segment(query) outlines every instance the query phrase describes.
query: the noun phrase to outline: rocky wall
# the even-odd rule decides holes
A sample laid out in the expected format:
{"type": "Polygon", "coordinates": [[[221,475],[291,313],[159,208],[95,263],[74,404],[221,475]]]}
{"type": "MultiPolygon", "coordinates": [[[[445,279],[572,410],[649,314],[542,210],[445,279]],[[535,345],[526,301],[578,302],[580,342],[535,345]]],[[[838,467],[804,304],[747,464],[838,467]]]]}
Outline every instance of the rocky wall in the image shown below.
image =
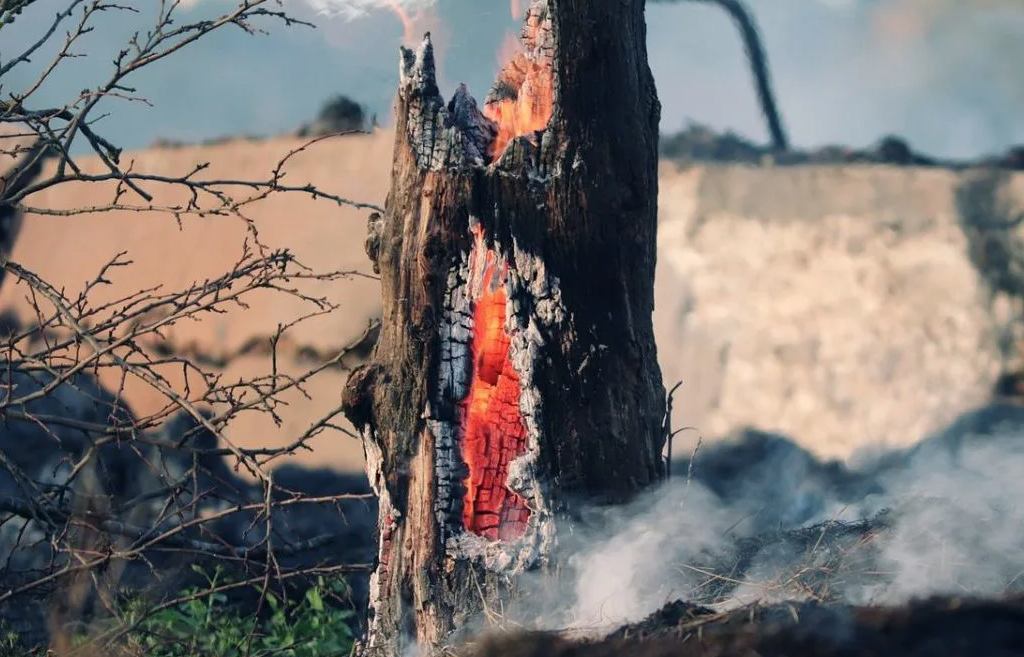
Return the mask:
{"type": "Polygon", "coordinates": [[[1024,248],[1017,222],[1024,207],[1024,175],[978,169],[965,172],[880,166],[789,167],[709,166],[681,169],[665,163],[661,179],[656,331],[666,386],[682,380],[675,404],[674,425],[696,427],[677,436],[676,445],[681,452],[694,448],[698,434],[710,439],[747,424],[791,435],[822,457],[844,457],[863,447],[898,446],[916,442],[963,411],[985,402],[1001,374],[1019,369],[1022,323],[1020,266],[1024,248]]]}
{"type": "MultiPolygon", "coordinates": [[[[747,424],[789,435],[821,457],[845,457],[861,447],[913,443],[962,412],[986,401],[1001,373],[1018,369],[1024,287],[1024,237],[1014,222],[1024,206],[1024,174],[979,170],[962,171],[867,164],[778,166],[703,165],[684,168],[665,162],[661,172],[656,334],[667,386],[683,381],[675,396],[674,427],[694,426],[676,437],[677,452],[690,454],[699,434],[707,441],[747,424]]],[[[225,271],[238,257],[247,227],[229,218],[187,219],[179,226],[172,217],[132,214],[67,217],[27,216],[12,258],[73,294],[113,255],[125,250],[134,263],[113,273],[102,294],[109,299],[158,283],[174,288],[225,271]]],[[[373,274],[363,248],[367,213],[295,195],[268,199],[249,208],[248,215],[268,245],[291,248],[302,262],[317,270],[352,269],[373,274]]],[[[387,190],[393,133],[326,140],[288,161],[290,184],[309,181],[337,195],[380,204],[387,190]]],[[[343,311],[303,323],[279,354],[279,368],[299,374],[354,340],[379,313],[376,282],[368,277],[309,287],[341,305],[343,311]]],[[[175,346],[214,362],[251,341],[265,339],[304,308],[269,295],[203,323],[183,325],[168,334],[175,346]]],[[[234,141],[203,147],[150,150],[129,155],[153,173],[173,173],[210,160],[211,175],[261,179],[299,140],[277,139],[263,142],[234,141]]],[[[346,372],[337,367],[322,372],[280,410],[280,426],[268,416],[250,413],[229,429],[244,447],[283,445],[337,406],[346,372]]],[[[299,458],[307,464],[358,469],[363,453],[357,441],[336,432],[321,434],[299,458]]],[[[47,190],[33,202],[57,208],[99,204],[111,191],[102,187],[66,185],[47,190]]],[[[269,371],[269,354],[253,352],[225,364],[228,379],[269,371]]],[[[0,293],[0,310],[14,310],[27,322],[32,315],[24,285],[5,284],[0,293]]],[[[162,396],[143,386],[129,385],[124,396],[140,414],[163,405],[162,396]]]]}

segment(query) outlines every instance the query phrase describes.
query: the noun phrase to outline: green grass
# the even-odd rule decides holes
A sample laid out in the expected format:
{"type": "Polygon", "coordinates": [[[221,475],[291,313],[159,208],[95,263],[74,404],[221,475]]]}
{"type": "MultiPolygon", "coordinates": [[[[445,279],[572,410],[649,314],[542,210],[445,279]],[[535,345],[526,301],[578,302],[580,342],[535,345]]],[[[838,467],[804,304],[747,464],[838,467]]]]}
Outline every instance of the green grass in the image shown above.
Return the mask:
{"type": "Polygon", "coordinates": [[[147,614],[147,603],[139,600],[128,601],[120,611],[121,619],[98,624],[86,635],[76,637],[75,645],[84,646],[100,634],[123,628],[127,631],[121,641],[127,655],[154,657],[329,657],[350,654],[354,641],[349,623],[354,612],[330,604],[331,599],[344,599],[348,589],[344,581],[319,579],[301,598],[284,600],[268,592],[264,597],[269,613],[259,619],[242,615],[228,604],[226,596],[216,590],[222,583],[219,572],[208,578],[209,586],[183,591],[181,603],[147,614]]]}

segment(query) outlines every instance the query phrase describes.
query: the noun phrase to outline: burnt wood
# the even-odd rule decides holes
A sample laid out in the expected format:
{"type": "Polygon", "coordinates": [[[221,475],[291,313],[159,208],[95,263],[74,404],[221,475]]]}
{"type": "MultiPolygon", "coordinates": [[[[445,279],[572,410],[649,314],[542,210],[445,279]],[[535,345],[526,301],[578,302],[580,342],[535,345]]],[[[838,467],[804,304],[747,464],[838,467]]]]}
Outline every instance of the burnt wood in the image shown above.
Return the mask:
{"type": "Polygon", "coordinates": [[[429,34],[416,51],[401,49],[392,182],[384,214],[371,217],[366,247],[382,280],[382,330],[369,363],[352,375],[344,393],[345,412],[362,434],[369,478],[380,501],[378,566],[371,579],[369,626],[362,653],[394,656],[414,645],[434,649],[498,619],[517,596],[517,578],[526,571],[554,571],[555,522],[573,502],[620,503],[663,477],[665,392],[657,362],[653,330],[659,104],[647,58],[643,1],[535,0],[526,14],[520,54],[505,68],[481,106],[463,86],[446,102],[437,87],[429,34]],[[523,111],[543,120],[536,129],[519,129],[505,148],[504,110],[523,111]]]}

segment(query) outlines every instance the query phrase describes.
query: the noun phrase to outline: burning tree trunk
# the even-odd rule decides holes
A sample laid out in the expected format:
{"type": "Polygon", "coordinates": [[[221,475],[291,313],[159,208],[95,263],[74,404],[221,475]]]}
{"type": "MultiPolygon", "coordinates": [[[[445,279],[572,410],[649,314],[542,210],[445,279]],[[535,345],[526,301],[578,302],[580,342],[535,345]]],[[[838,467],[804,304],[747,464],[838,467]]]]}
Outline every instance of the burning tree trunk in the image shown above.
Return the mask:
{"type": "Polygon", "coordinates": [[[463,86],[447,104],[438,93],[429,34],[416,52],[402,48],[392,184],[384,216],[371,216],[367,248],[383,281],[383,327],[371,362],[351,376],[345,395],[345,412],[363,434],[369,476],[380,498],[380,553],[371,585],[370,629],[365,648],[370,655],[398,655],[411,641],[427,647],[446,643],[479,612],[510,592],[520,572],[549,566],[555,539],[554,517],[571,498],[617,502],[662,477],[664,394],[652,330],[657,184],[657,135],[660,107],[646,57],[644,1],[535,0],[527,12],[519,51],[503,70],[481,109],[463,86]]]}

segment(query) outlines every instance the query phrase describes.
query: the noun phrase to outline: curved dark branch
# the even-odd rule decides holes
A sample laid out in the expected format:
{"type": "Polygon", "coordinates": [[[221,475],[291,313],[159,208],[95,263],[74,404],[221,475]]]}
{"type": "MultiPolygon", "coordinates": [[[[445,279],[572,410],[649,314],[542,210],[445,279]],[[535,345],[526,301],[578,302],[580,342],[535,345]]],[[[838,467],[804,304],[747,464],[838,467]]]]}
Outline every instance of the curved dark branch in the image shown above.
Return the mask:
{"type": "Polygon", "coordinates": [[[697,2],[717,5],[724,9],[739,29],[754,77],[757,96],[764,116],[766,120],[773,151],[784,152],[789,150],[789,140],[783,124],[771,82],[767,57],[759,30],[751,12],[741,0],[650,0],[657,3],[677,3],[682,1],[697,2]]]}

